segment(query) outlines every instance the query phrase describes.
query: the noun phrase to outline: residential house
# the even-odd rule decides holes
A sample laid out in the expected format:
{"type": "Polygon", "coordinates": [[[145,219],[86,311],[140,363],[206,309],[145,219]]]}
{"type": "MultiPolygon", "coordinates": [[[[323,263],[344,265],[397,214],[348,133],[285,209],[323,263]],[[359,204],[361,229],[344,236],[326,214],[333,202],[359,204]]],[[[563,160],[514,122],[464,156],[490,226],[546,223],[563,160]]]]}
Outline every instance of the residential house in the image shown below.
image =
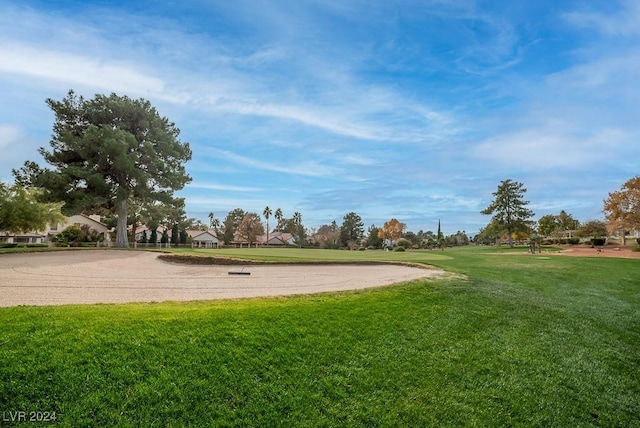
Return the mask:
{"type": "MultiPolygon", "coordinates": [[[[148,241],[151,237],[152,230],[145,225],[138,225],[136,229],[134,236],[136,242],[140,242],[146,232],[146,238],[148,241]]],[[[158,226],[156,229],[157,240],[159,243],[161,238],[163,233],[166,228],[163,226],[158,226]]],[[[168,230],[169,237],[172,229],[168,229],[168,230]]],[[[129,226],[129,231],[130,233],[131,226],[129,226]]]]}
{"type": "Polygon", "coordinates": [[[100,216],[92,215],[77,214],[69,217],[65,217],[64,220],[56,224],[49,225],[42,231],[32,231],[27,233],[19,234],[4,232],[0,232],[0,242],[13,243],[40,244],[51,242],[51,238],[72,225],[81,226],[86,225],[103,236],[103,242],[107,245],[111,244],[111,230],[104,224],[100,222],[100,216]]]}
{"type": "Polygon", "coordinates": [[[186,231],[192,242],[192,247],[203,248],[217,248],[220,244],[219,239],[215,236],[215,232],[212,230],[208,230],[204,231],[200,230],[188,230],[186,231]]]}
{"type": "Polygon", "coordinates": [[[46,241],[49,242],[53,236],[63,231],[70,226],[76,226],[81,227],[85,225],[94,230],[104,237],[102,241],[106,246],[110,246],[112,243],[111,235],[114,229],[109,229],[105,224],[100,221],[100,215],[90,215],[78,214],[69,217],[65,217],[65,220],[55,225],[49,225],[46,231],[46,241]]]}
{"type": "Polygon", "coordinates": [[[296,244],[293,234],[284,232],[277,231],[269,232],[269,242],[266,241],[266,234],[261,237],[261,241],[262,245],[272,246],[276,247],[295,246],[296,244]]]}
{"type": "Polygon", "coordinates": [[[278,231],[269,232],[269,240],[267,241],[267,234],[257,237],[256,241],[251,244],[243,237],[236,233],[232,242],[232,245],[240,248],[253,246],[257,247],[262,246],[278,247],[295,246],[296,245],[294,236],[292,234],[278,231]]]}

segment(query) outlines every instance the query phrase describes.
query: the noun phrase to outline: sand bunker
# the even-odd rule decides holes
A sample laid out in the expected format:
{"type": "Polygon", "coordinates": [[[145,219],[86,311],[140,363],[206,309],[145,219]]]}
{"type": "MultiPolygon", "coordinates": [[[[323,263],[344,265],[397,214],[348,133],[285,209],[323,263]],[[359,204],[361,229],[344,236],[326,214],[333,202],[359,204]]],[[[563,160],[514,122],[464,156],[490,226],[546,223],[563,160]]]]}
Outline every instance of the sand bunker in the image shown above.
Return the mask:
{"type": "Polygon", "coordinates": [[[10,254],[0,255],[0,306],[144,302],[203,300],[285,295],[361,289],[409,281],[420,278],[445,275],[443,271],[395,265],[257,265],[243,267],[251,275],[229,275],[228,271],[239,271],[243,266],[189,265],[168,263],[157,259],[157,253],[129,251],[104,251],[94,250],[23,254],[10,254]]]}

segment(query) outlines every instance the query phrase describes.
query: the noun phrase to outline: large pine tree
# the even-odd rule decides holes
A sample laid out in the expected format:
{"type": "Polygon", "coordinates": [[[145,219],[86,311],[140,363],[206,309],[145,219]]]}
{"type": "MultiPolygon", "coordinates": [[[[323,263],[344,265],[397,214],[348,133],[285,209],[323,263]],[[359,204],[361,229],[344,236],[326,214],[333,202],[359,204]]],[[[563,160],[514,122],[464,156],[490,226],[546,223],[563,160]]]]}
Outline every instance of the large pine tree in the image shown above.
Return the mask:
{"type": "Polygon", "coordinates": [[[40,168],[35,162],[27,162],[22,169],[14,172],[17,181],[43,189],[44,200],[65,202],[62,209],[66,215],[103,209],[115,212],[117,216],[116,247],[128,247],[126,228],[129,202],[159,201],[168,204],[173,202],[173,192],[182,188],[190,181],[183,164],[192,158],[189,143],[179,141],[179,129],[165,117],[161,117],[154,107],[144,99],[135,100],[114,94],[109,96],[97,95],[92,99],[86,99],[71,92],[60,102],[48,98],[47,103],[55,115],[50,151],[40,147],[39,153],[52,168],[40,168]]]}
{"type": "Polygon", "coordinates": [[[491,224],[502,228],[508,233],[510,246],[513,247],[513,243],[512,236],[513,232],[526,230],[530,225],[529,219],[535,214],[525,206],[529,205],[529,201],[524,200],[524,194],[527,190],[522,183],[508,179],[501,182],[496,192],[493,193],[494,199],[490,205],[480,213],[488,215],[493,214],[491,224]]]}

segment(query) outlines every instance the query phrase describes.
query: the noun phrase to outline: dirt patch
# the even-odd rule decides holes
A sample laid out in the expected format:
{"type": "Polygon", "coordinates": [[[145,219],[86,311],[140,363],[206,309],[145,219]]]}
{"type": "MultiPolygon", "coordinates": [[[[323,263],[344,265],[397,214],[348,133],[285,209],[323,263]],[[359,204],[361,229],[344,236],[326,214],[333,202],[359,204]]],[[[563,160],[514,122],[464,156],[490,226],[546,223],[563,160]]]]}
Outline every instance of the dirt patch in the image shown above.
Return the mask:
{"type": "Polygon", "coordinates": [[[205,300],[289,295],[350,290],[382,286],[429,277],[443,277],[447,274],[440,270],[385,264],[368,265],[340,264],[303,265],[295,264],[280,265],[266,264],[254,265],[244,262],[234,265],[199,265],[167,263],[159,260],[157,253],[130,251],[82,251],[23,254],[6,254],[0,256],[0,306],[76,304],[205,300]],[[237,271],[242,269],[251,275],[229,275],[229,271],[237,271]]]}
{"type": "Polygon", "coordinates": [[[548,254],[567,256],[594,257],[628,258],[636,259],[640,259],[640,252],[632,251],[632,246],[612,246],[608,245],[601,248],[592,248],[588,246],[583,245],[579,246],[571,246],[559,252],[547,253],[548,254]]]}

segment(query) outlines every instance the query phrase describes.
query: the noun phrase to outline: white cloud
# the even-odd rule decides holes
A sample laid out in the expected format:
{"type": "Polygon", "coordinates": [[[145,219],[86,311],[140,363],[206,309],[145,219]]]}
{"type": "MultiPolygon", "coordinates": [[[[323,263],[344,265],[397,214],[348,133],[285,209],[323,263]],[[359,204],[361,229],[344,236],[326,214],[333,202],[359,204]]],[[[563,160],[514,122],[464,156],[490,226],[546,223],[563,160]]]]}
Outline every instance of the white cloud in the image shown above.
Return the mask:
{"type": "Polygon", "coordinates": [[[52,51],[18,43],[1,43],[0,48],[0,72],[15,74],[31,78],[35,77],[54,80],[66,83],[72,86],[79,85],[106,91],[148,96],[152,94],[155,98],[173,102],[184,102],[183,98],[167,93],[165,83],[160,79],[143,73],[128,64],[118,63],[106,58],[89,57],[58,51],[52,51]]]}
{"type": "Polygon", "coordinates": [[[11,169],[20,167],[26,158],[22,158],[29,152],[32,159],[34,154],[31,148],[32,138],[27,135],[24,130],[17,126],[12,124],[0,124],[0,181],[8,182],[14,180],[11,176],[11,169]]]}
{"type": "Polygon", "coordinates": [[[269,202],[264,199],[229,198],[221,198],[201,196],[185,196],[185,202],[190,206],[197,210],[199,209],[214,210],[230,210],[236,208],[242,208],[246,210],[250,210],[254,207],[253,209],[259,209],[256,207],[264,207],[269,202]]]}
{"type": "Polygon", "coordinates": [[[609,14],[592,11],[577,11],[566,13],[564,16],[566,20],[577,27],[590,28],[594,28],[607,35],[612,36],[635,36],[640,35],[640,3],[636,0],[627,0],[621,2],[621,7],[615,13],[609,14]]]}
{"type": "Polygon", "coordinates": [[[258,187],[250,187],[230,185],[221,184],[205,183],[191,183],[186,186],[187,188],[198,189],[216,190],[234,192],[255,192],[262,191],[265,189],[258,187]]]}
{"type": "Polygon", "coordinates": [[[273,161],[262,161],[239,155],[228,151],[215,149],[208,149],[218,157],[224,158],[237,164],[240,165],[257,169],[293,175],[316,177],[323,177],[332,176],[341,172],[340,170],[334,167],[324,165],[311,161],[303,161],[297,162],[293,159],[289,159],[285,162],[273,161]]]}
{"type": "Polygon", "coordinates": [[[606,129],[588,133],[578,129],[571,129],[560,124],[548,124],[539,127],[512,132],[488,139],[473,147],[472,154],[476,157],[501,165],[520,169],[545,171],[550,169],[561,168],[565,170],[577,169],[586,170],[590,167],[604,161],[612,161],[612,155],[617,141],[625,140],[620,130],[606,129]]]}
{"type": "Polygon", "coordinates": [[[0,149],[6,154],[5,150],[17,143],[18,143],[22,133],[18,127],[14,125],[10,124],[0,124],[0,149]]]}

